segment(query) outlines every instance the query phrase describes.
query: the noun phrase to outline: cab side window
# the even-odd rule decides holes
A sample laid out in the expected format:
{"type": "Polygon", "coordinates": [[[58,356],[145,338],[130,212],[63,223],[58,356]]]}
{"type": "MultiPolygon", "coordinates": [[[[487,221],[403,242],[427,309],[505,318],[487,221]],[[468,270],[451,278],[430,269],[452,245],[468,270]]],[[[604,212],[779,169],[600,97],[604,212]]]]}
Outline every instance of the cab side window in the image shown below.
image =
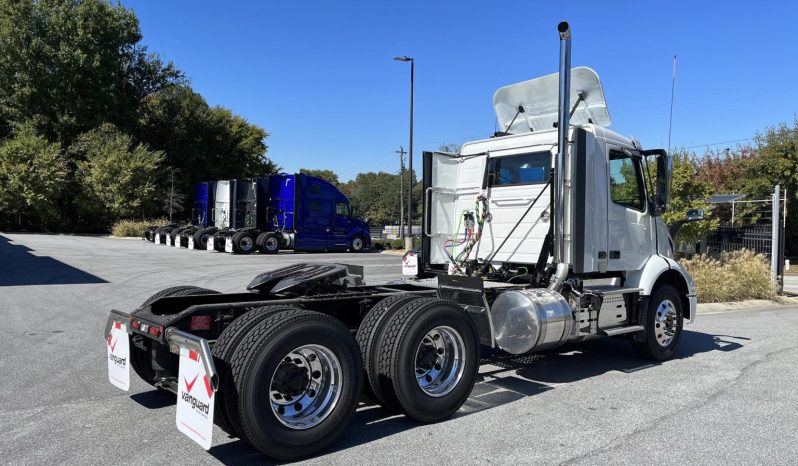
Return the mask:
{"type": "Polygon", "coordinates": [[[349,208],[348,204],[344,203],[337,203],[336,206],[336,215],[341,216],[348,216],[350,215],[349,208]]]}
{"type": "Polygon", "coordinates": [[[548,181],[551,162],[551,152],[537,152],[490,158],[488,164],[488,187],[504,186],[542,184],[548,181]]]}
{"type": "Polygon", "coordinates": [[[611,199],[614,203],[641,211],[645,210],[642,176],[639,162],[633,159],[630,155],[625,152],[617,150],[611,150],[609,154],[609,175],[611,199]]]}

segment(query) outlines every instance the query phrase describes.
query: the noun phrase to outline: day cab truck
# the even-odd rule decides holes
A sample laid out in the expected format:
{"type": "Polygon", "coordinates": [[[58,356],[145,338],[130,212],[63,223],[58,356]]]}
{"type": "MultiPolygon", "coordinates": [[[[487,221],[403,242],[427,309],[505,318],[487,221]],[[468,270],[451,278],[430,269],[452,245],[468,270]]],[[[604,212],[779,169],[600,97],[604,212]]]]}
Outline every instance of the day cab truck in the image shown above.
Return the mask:
{"type": "MultiPolygon", "coordinates": [[[[362,267],[324,263],[299,263],[260,274],[240,293],[224,294],[187,285],[161,290],[132,312],[111,311],[106,330],[110,382],[125,389],[129,386],[129,367],[151,385],[177,393],[176,422],[179,429],[206,449],[212,445],[213,423],[273,458],[289,460],[311,455],[329,446],[345,429],[354,412],[362,390],[384,408],[423,423],[445,420],[467,400],[478,374],[481,346],[520,355],[598,337],[624,338],[644,357],[663,362],[673,357],[683,335],[683,325],[696,317],[696,290],[691,278],[674,258],[673,242],[660,215],[668,209],[671,172],[670,156],[662,150],[644,150],[639,143],[609,130],[610,118],[599,79],[591,69],[570,67],[570,27],[560,22],[560,73],[501,88],[494,95],[494,107],[502,130],[490,138],[465,144],[459,154],[424,153],[423,242],[419,258],[405,257],[405,269],[419,277],[437,277],[437,285],[431,288],[411,279],[384,285],[365,285],[362,267]]],[[[693,211],[690,220],[700,219],[702,213],[693,211]]]]}

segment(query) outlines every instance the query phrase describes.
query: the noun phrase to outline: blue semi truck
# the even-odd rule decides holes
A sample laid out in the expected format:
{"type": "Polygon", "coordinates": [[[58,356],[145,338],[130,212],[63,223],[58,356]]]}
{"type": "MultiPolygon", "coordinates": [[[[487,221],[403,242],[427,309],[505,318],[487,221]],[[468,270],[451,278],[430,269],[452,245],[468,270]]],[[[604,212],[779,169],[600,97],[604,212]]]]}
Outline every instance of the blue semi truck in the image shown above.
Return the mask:
{"type": "Polygon", "coordinates": [[[366,223],[353,215],[348,198],[329,182],[304,174],[278,174],[265,177],[218,181],[203,188],[198,185],[192,221],[196,226],[183,228],[174,242],[176,246],[246,254],[257,251],[273,254],[281,250],[316,251],[362,251],[371,248],[371,238],[366,223]]]}

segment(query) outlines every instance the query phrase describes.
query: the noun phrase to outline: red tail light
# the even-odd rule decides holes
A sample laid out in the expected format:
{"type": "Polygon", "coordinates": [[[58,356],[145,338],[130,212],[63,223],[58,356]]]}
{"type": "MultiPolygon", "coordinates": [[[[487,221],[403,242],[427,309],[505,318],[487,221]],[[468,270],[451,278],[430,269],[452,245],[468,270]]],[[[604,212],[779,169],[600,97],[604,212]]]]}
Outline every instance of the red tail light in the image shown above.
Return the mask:
{"type": "Polygon", "coordinates": [[[162,331],[162,330],[161,326],[157,326],[153,325],[149,328],[149,334],[156,337],[160,335],[162,331]]]}
{"type": "Polygon", "coordinates": [[[191,317],[190,330],[194,331],[199,330],[210,330],[211,326],[211,316],[195,315],[191,317]]]}
{"type": "Polygon", "coordinates": [[[133,329],[140,329],[140,321],[135,319],[131,319],[131,325],[133,329]]]}

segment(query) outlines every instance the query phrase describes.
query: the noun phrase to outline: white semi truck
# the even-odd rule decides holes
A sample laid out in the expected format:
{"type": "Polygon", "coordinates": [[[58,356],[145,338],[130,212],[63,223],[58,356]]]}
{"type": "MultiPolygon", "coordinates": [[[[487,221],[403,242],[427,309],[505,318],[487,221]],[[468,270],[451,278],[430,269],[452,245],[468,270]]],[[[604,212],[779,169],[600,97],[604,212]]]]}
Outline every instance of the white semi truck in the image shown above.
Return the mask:
{"type": "MultiPolygon", "coordinates": [[[[258,275],[243,293],[223,294],[189,285],[162,290],[131,312],[111,311],[106,330],[110,382],[128,390],[130,366],[146,382],[177,394],[176,423],[180,430],[207,449],[212,445],[213,423],[277,460],[295,459],[318,452],[334,442],[350,420],[362,391],[383,407],[424,423],[443,420],[459,409],[470,394],[479,370],[480,346],[496,348],[511,354],[525,354],[599,336],[627,338],[642,355],[661,362],[673,357],[682,336],[683,323],[696,317],[696,290],[688,273],[674,260],[672,239],[660,216],[668,207],[671,170],[669,155],[661,150],[645,150],[636,142],[606,129],[610,121],[599,79],[591,69],[570,67],[570,27],[560,23],[560,73],[499,89],[493,100],[502,130],[491,138],[463,145],[459,154],[426,153],[424,157],[424,239],[419,259],[406,265],[419,278],[437,277],[434,289],[415,279],[378,286],[364,285],[362,267],[321,263],[301,263],[258,275]]],[[[691,212],[686,221],[701,219],[702,212],[691,212]]]]}

